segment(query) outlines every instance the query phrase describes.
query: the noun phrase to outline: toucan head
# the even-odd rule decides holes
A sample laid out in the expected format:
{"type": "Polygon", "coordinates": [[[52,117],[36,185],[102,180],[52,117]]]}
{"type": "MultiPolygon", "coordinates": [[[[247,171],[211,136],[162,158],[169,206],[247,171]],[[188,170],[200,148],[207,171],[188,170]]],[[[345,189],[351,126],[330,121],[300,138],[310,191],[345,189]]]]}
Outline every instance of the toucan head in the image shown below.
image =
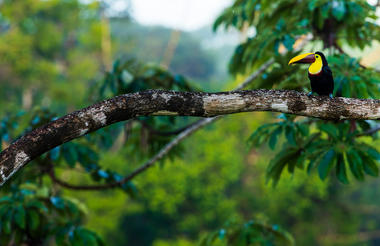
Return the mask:
{"type": "Polygon", "coordinates": [[[315,74],[320,72],[323,66],[327,66],[328,64],[326,59],[323,53],[321,52],[316,52],[314,53],[307,53],[299,55],[291,59],[288,64],[289,65],[293,64],[298,63],[304,64],[307,63],[311,64],[309,68],[309,73],[315,74]]]}

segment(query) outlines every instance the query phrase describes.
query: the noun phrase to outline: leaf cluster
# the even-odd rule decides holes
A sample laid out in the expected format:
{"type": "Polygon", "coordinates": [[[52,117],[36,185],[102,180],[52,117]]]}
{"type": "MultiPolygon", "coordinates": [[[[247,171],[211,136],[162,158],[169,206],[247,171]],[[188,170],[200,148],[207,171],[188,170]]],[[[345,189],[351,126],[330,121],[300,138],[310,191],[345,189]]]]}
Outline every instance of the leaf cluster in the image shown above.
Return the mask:
{"type": "Polygon", "coordinates": [[[97,234],[81,226],[87,212],[84,206],[76,200],[53,195],[47,187],[43,187],[30,183],[26,183],[19,186],[12,186],[12,191],[9,195],[0,197],[0,241],[3,246],[11,241],[15,244],[20,245],[24,244],[31,245],[36,245],[41,244],[47,240],[54,240],[58,246],[74,246],[81,245],[102,246],[104,244],[97,234]]]}
{"type": "MultiPolygon", "coordinates": [[[[297,40],[301,40],[311,36],[311,45],[325,48],[329,48],[329,56],[325,52],[329,65],[333,72],[335,83],[334,96],[361,98],[380,98],[380,74],[373,69],[362,66],[359,59],[352,58],[343,51],[344,46],[363,49],[379,38],[380,28],[376,23],[375,7],[371,6],[367,1],[352,1],[348,0],[330,1],[323,0],[301,1],[292,0],[270,1],[260,1],[236,0],[233,5],[225,10],[215,22],[214,29],[223,26],[227,28],[232,27],[244,32],[251,29],[253,34],[237,47],[230,63],[230,71],[235,74],[244,73],[259,66],[272,57],[276,58],[275,62],[254,84],[251,88],[261,88],[292,89],[306,91],[310,91],[306,73],[301,66],[288,66],[288,61],[305,50],[295,51],[297,40]]],[[[314,168],[318,168],[319,175],[323,180],[333,169],[340,182],[348,183],[348,168],[354,178],[363,181],[365,174],[377,176],[378,152],[371,144],[358,138],[370,128],[376,126],[374,122],[345,121],[329,122],[318,120],[306,120],[282,115],[279,122],[262,125],[252,134],[248,141],[253,146],[259,146],[266,142],[272,150],[276,145],[279,151],[268,165],[267,176],[276,184],[286,166],[290,173],[294,173],[295,168],[305,169],[311,172],[314,168]],[[283,139],[282,145],[278,146],[279,139],[283,139]]],[[[376,139],[376,132],[372,137],[376,139]]]]}
{"type": "Polygon", "coordinates": [[[280,55],[280,51],[292,51],[296,40],[301,36],[313,35],[313,41],[322,41],[324,48],[328,48],[332,47],[339,48],[346,44],[354,48],[357,47],[361,49],[370,44],[372,40],[378,40],[380,36],[380,27],[374,22],[377,18],[375,12],[376,8],[372,6],[366,1],[362,0],[358,1],[342,0],[337,1],[317,0],[308,1],[286,0],[277,1],[261,0],[236,0],[232,6],[226,9],[217,19],[214,24],[214,30],[223,25],[226,28],[232,27],[244,32],[250,28],[253,30],[253,35],[237,47],[230,63],[230,71],[233,73],[242,73],[264,62],[274,55],[280,55]]]}
{"type": "Polygon", "coordinates": [[[252,134],[248,141],[251,147],[257,147],[267,142],[271,149],[275,149],[276,145],[282,144],[281,149],[270,162],[267,169],[267,176],[268,180],[272,180],[275,186],[279,180],[281,175],[285,168],[292,174],[294,173],[296,168],[307,171],[310,174],[314,169],[318,169],[319,176],[323,180],[334,170],[339,181],[346,184],[349,183],[349,176],[347,170],[349,170],[354,178],[360,181],[364,180],[365,174],[376,177],[380,174],[377,166],[380,159],[380,154],[376,148],[358,138],[358,133],[363,130],[368,130],[371,126],[371,122],[360,122],[355,130],[350,129],[350,124],[345,122],[333,123],[317,121],[313,122],[309,120],[295,120],[295,117],[281,115],[281,121],[261,126],[252,134]],[[284,141],[280,141],[280,136],[285,136],[284,141]]]}

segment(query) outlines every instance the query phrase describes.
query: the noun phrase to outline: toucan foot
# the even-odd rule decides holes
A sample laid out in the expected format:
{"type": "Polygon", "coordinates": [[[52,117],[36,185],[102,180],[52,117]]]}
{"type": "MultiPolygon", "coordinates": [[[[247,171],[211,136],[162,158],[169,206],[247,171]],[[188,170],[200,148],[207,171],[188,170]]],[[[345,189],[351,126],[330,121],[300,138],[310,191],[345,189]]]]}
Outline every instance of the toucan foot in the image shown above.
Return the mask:
{"type": "Polygon", "coordinates": [[[312,92],[310,92],[306,95],[309,96],[310,96],[314,93],[312,92]]]}
{"type": "Polygon", "coordinates": [[[329,96],[332,100],[333,97],[333,94],[331,93],[330,92],[329,96]]]}

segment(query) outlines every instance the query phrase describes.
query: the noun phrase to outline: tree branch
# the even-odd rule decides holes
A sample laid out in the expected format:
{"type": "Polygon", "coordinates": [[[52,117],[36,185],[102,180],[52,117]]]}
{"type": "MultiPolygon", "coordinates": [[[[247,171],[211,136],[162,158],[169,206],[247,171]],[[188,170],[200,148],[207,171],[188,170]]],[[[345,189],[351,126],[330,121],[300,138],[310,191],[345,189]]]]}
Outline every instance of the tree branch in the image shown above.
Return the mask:
{"type": "MultiPolygon", "coordinates": [[[[197,121],[184,128],[183,129],[183,134],[178,135],[166,145],[154,156],[131,173],[121,180],[112,184],[103,185],[102,189],[107,189],[116,187],[121,186],[127,182],[131,180],[136,176],[155,164],[156,162],[160,160],[173,148],[186,138],[196,131],[205,126],[221,118],[223,116],[215,116],[217,117],[202,119],[197,121]]],[[[272,58],[266,62],[262,65],[233,90],[234,91],[243,89],[251,83],[263,73],[267,69],[276,61],[272,58]]],[[[306,37],[299,39],[300,43],[299,43],[294,47],[297,51],[303,48],[310,39],[306,37]]],[[[92,186],[83,186],[87,189],[91,189],[92,186]]]]}
{"type": "MultiPolygon", "coordinates": [[[[188,137],[193,133],[204,126],[210,124],[223,116],[216,116],[216,117],[201,119],[187,126],[180,131],[177,136],[162,148],[159,152],[146,162],[136,169],[130,174],[126,176],[122,179],[116,182],[100,185],[76,185],[70,184],[64,181],[60,180],[55,175],[53,169],[53,177],[50,172],[50,176],[54,182],[66,188],[77,190],[102,190],[120,187],[131,180],[136,176],[155,164],[156,162],[160,160],[173,148],[177,145],[184,139],[188,137]]],[[[271,65],[274,63],[274,59],[272,57],[258,69],[249,76],[240,84],[236,87],[234,91],[239,90],[244,88],[251,83],[263,72],[271,65]]]]}
{"type": "Polygon", "coordinates": [[[134,118],[140,116],[159,115],[209,117],[243,112],[266,111],[288,113],[297,115],[327,119],[380,119],[380,100],[343,98],[333,98],[314,96],[309,97],[304,93],[288,90],[259,90],[212,93],[192,92],[182,92],[155,90],[149,90],[141,92],[122,95],[95,104],[91,106],[67,115],[49,123],[26,134],[14,142],[0,154],[0,183],[2,184],[8,179],[19,169],[35,158],[57,146],[94,131],[117,122],[134,118]]]}
{"type": "Polygon", "coordinates": [[[196,122],[192,125],[187,128],[161,149],[155,156],[150,159],[145,163],[136,169],[130,174],[126,176],[122,179],[116,182],[106,184],[94,185],[78,185],[69,183],[60,179],[55,175],[54,169],[52,166],[48,173],[49,176],[53,182],[63,187],[74,190],[84,190],[91,191],[111,189],[113,188],[120,187],[126,183],[130,181],[136,176],[144,171],[150,167],[155,163],[163,158],[171,149],[177,145],[183,140],[202,127],[222,117],[223,116],[217,116],[215,117],[202,119],[196,122]]]}
{"type": "MultiPolygon", "coordinates": [[[[136,176],[155,164],[156,162],[160,160],[173,148],[177,145],[184,139],[188,137],[201,128],[221,118],[223,116],[217,116],[215,117],[202,119],[198,121],[191,125],[191,127],[185,129],[171,141],[162,148],[159,152],[146,162],[136,169],[130,174],[126,176],[121,180],[113,184],[116,186],[119,186],[123,184],[132,180],[136,176]]],[[[273,64],[275,60],[271,58],[258,69],[254,72],[233,90],[234,91],[240,90],[244,88],[251,83],[267,69],[273,64]]]]}
{"type": "MultiPolygon", "coordinates": [[[[77,190],[98,190],[102,190],[107,188],[107,184],[93,185],[77,185],[71,184],[58,178],[55,173],[55,171],[53,167],[51,167],[49,171],[47,173],[52,181],[52,182],[57,184],[68,189],[77,190]]],[[[112,188],[114,187],[110,187],[108,188],[112,188]]]]}

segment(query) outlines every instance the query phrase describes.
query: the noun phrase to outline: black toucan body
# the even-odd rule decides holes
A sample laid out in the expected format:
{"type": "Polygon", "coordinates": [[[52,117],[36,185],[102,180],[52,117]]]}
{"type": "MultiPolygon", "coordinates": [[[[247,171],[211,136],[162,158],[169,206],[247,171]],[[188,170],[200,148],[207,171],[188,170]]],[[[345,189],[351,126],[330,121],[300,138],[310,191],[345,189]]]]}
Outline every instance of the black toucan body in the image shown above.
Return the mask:
{"type": "Polygon", "coordinates": [[[315,53],[310,53],[302,54],[293,58],[289,61],[289,65],[296,63],[309,63],[311,64],[308,70],[308,75],[311,85],[311,90],[312,90],[310,94],[314,92],[320,95],[324,95],[332,97],[334,89],[334,82],[332,72],[328,65],[326,58],[322,52],[317,52],[315,53]]]}

